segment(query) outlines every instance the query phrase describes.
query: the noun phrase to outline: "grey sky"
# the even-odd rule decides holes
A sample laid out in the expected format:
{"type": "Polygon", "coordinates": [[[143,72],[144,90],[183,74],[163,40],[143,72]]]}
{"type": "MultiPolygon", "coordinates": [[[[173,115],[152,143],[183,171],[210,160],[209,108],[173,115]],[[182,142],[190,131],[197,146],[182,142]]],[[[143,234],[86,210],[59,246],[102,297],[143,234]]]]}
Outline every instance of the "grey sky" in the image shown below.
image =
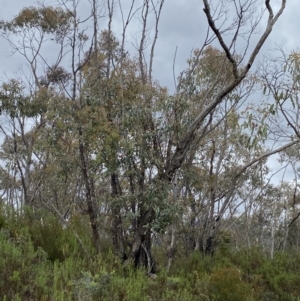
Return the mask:
{"type": "MultiPolygon", "coordinates": [[[[178,46],[176,64],[176,69],[177,73],[184,69],[186,65],[186,61],[190,54],[191,50],[201,46],[206,32],[207,24],[203,8],[202,1],[196,0],[166,0],[160,23],[159,34],[155,56],[154,72],[160,81],[168,85],[173,85],[172,67],[174,54],[178,46]]],[[[297,32],[300,12],[300,6],[298,1],[289,1],[284,13],[276,25],[263,50],[260,57],[270,49],[274,48],[276,43],[280,44],[284,43],[288,49],[297,48],[300,43],[300,37],[297,32]]],[[[37,1],[29,0],[14,0],[12,5],[12,0],[2,0],[0,15],[0,19],[9,19],[16,15],[23,7],[34,5],[37,1]]],[[[22,60],[16,54],[13,59],[9,58],[9,45],[3,40],[1,40],[0,49],[0,60],[2,72],[9,74],[17,69],[22,60]]],[[[134,36],[140,27],[137,20],[133,20],[130,36],[134,36]]],[[[120,28],[120,16],[117,11],[113,26],[118,31],[120,28]]],[[[86,0],[81,0],[80,12],[84,12],[86,0]]],[[[126,3],[132,2],[127,0],[122,0],[126,13],[126,3]]],[[[274,0],[275,5],[281,1],[274,0]]],[[[250,49],[254,46],[255,45],[250,45],[250,49]]],[[[104,19],[99,21],[104,22],[104,19]]]]}

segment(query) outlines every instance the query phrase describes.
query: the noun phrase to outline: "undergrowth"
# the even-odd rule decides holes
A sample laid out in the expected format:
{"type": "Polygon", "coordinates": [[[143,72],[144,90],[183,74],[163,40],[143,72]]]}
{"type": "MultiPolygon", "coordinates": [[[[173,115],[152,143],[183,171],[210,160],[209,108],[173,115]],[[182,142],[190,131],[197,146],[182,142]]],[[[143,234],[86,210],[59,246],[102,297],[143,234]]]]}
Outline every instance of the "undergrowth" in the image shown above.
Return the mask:
{"type": "MultiPolygon", "coordinates": [[[[122,264],[119,259],[115,257],[109,249],[100,255],[94,255],[88,227],[84,229],[77,220],[68,228],[62,227],[56,220],[46,216],[42,216],[43,220],[35,218],[31,214],[27,214],[23,217],[18,217],[14,214],[10,215],[6,212],[5,218],[0,214],[0,300],[45,300],[61,301],[70,300],[87,301],[92,300],[115,301],[121,300],[136,301],[243,301],[254,301],[258,300],[269,301],[300,301],[300,255],[289,252],[277,252],[274,259],[267,258],[257,249],[246,249],[235,252],[221,249],[213,256],[206,256],[200,253],[194,253],[187,257],[178,254],[171,269],[168,274],[163,268],[164,262],[163,255],[158,256],[160,269],[156,279],[149,278],[143,270],[135,270],[128,266],[122,264]],[[84,252],[73,232],[79,233],[86,248],[84,252]],[[85,255],[88,249],[89,256],[85,255]]],[[[104,245],[109,243],[103,239],[104,245]]]]}

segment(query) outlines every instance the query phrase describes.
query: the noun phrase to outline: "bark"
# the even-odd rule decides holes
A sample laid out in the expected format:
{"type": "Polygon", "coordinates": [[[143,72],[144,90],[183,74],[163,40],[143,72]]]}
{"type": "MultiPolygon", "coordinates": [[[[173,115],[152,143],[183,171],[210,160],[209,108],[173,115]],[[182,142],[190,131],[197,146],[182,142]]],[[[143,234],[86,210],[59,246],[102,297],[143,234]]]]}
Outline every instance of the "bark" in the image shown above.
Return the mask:
{"type": "Polygon", "coordinates": [[[101,249],[100,244],[100,236],[98,231],[97,214],[96,207],[94,203],[95,199],[95,196],[93,186],[93,181],[92,177],[89,176],[88,167],[88,163],[87,161],[85,148],[82,141],[81,142],[82,136],[82,130],[80,126],[79,128],[79,134],[80,138],[79,145],[79,149],[81,168],[83,178],[85,186],[85,194],[87,207],[87,211],[89,216],[90,222],[94,243],[97,253],[100,253],[101,249]]]}
{"type": "Polygon", "coordinates": [[[173,225],[171,231],[171,239],[170,243],[168,247],[167,254],[168,258],[167,269],[166,267],[167,272],[169,272],[176,252],[175,238],[176,232],[176,227],[177,226],[173,225]]]}
{"type": "MultiPolygon", "coordinates": [[[[125,249],[124,238],[122,226],[122,222],[120,210],[120,206],[118,205],[113,205],[112,207],[113,233],[113,245],[115,254],[125,260],[127,257],[125,249]]],[[[111,176],[111,181],[112,197],[113,199],[121,195],[122,193],[119,183],[118,177],[116,173],[112,173],[111,176]]]]}

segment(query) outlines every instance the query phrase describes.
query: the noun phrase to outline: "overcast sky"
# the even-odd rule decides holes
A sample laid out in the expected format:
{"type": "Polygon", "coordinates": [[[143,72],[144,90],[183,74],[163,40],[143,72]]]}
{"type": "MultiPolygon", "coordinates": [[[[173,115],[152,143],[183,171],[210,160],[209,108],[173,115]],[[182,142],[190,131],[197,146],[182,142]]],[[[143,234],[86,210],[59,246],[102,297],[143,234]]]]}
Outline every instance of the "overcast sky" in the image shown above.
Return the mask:
{"type": "MultiPolygon", "coordinates": [[[[173,85],[173,79],[172,72],[173,58],[177,46],[176,72],[179,72],[186,67],[186,61],[190,54],[191,50],[202,45],[206,32],[207,24],[203,8],[203,4],[201,0],[165,0],[165,3],[161,18],[159,30],[159,36],[156,49],[154,70],[156,77],[166,85],[173,85]]],[[[300,5],[299,1],[288,1],[287,6],[285,11],[274,28],[272,33],[264,47],[259,59],[277,44],[285,44],[287,49],[296,49],[300,43],[299,27],[300,5]]],[[[35,5],[37,1],[29,0],[1,0],[0,20],[8,20],[16,15],[23,7],[35,5]]],[[[21,63],[20,57],[15,55],[13,59],[9,58],[10,51],[9,46],[4,40],[1,40],[0,55],[0,63],[2,72],[9,74],[17,69],[21,63]]],[[[129,37],[133,36],[139,31],[140,26],[135,18],[132,23],[131,32],[129,37]]],[[[87,0],[80,0],[80,12],[88,14],[89,9],[87,0]]],[[[118,13],[118,8],[116,8],[116,17],[113,24],[114,28],[119,31],[121,23],[120,16],[118,13]]],[[[132,1],[126,0],[121,0],[126,14],[126,5],[132,1]]],[[[271,0],[275,8],[275,10],[281,0],[271,0]]],[[[103,18],[100,22],[107,22],[103,18]]],[[[263,29],[264,25],[262,21],[261,28],[263,29]]],[[[250,47],[254,47],[254,42],[250,47]]]]}
{"type": "MultiPolygon", "coordinates": [[[[177,74],[186,67],[186,61],[190,54],[192,49],[202,46],[206,32],[207,24],[205,15],[203,11],[203,4],[201,0],[165,0],[165,5],[162,13],[159,30],[159,37],[155,54],[154,75],[163,85],[167,85],[171,90],[174,89],[172,68],[173,64],[173,59],[176,47],[178,47],[175,69],[177,74]]],[[[300,6],[300,1],[294,0],[287,3],[286,9],[276,25],[258,57],[258,61],[278,44],[280,45],[284,44],[287,50],[297,49],[300,44],[299,26],[300,6]]],[[[0,41],[0,80],[6,78],[2,75],[5,74],[9,77],[14,75],[14,72],[24,64],[20,56],[16,55],[10,57],[10,49],[8,43],[2,39],[0,41]]],[[[35,5],[36,1],[28,0],[1,0],[0,20],[8,20],[16,16],[23,7],[35,5]]],[[[140,26],[137,19],[133,19],[129,37],[134,37],[139,30],[140,26]]],[[[88,0],[80,0],[80,11],[83,15],[89,13],[88,0]]],[[[117,33],[120,29],[121,21],[119,12],[117,10],[113,25],[117,33]]],[[[271,0],[275,9],[280,4],[281,0],[271,0]]],[[[121,0],[126,13],[126,6],[132,1],[126,0],[121,0]]],[[[277,165],[276,160],[272,159],[271,163],[274,170],[277,165]]],[[[261,29],[263,29],[265,24],[262,20],[261,29]]],[[[53,54],[49,48],[49,58],[53,54]]],[[[104,18],[98,22],[107,22],[104,18]]],[[[254,44],[250,44],[250,49],[254,48],[254,44]]],[[[130,42],[127,47],[132,47],[130,42]]],[[[119,31],[119,38],[122,38],[119,31]]]]}

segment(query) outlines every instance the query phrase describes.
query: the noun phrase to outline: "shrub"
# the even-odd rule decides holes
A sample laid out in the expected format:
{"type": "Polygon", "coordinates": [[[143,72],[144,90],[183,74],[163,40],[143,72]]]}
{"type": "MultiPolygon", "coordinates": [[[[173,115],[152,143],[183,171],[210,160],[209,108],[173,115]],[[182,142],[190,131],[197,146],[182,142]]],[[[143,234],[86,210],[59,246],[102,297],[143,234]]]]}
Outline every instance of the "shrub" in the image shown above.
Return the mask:
{"type": "Polygon", "coordinates": [[[247,301],[254,300],[252,290],[250,285],[242,281],[241,274],[240,270],[234,267],[230,268],[226,267],[222,267],[224,268],[219,268],[212,273],[210,279],[210,285],[209,290],[211,298],[216,301],[240,301],[242,300],[247,301]]]}

